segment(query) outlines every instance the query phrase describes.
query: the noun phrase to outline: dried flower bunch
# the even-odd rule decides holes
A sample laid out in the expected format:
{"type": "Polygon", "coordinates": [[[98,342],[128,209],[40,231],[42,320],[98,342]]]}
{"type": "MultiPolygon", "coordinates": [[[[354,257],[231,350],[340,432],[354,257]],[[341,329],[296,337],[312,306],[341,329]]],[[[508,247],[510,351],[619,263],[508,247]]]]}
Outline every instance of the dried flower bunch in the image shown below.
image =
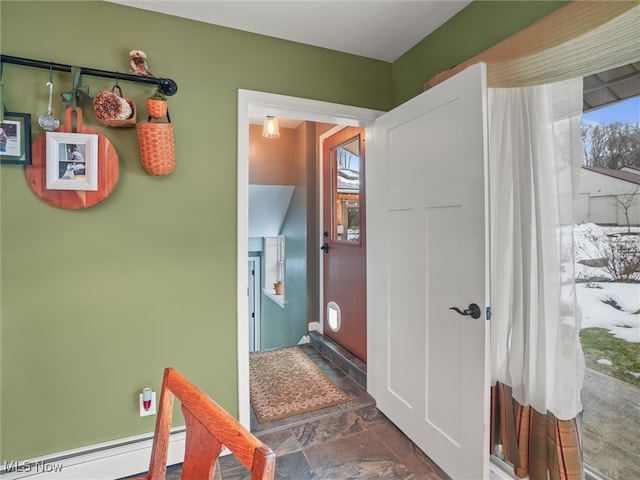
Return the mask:
{"type": "Polygon", "coordinates": [[[93,102],[95,115],[98,120],[103,121],[125,120],[132,117],[134,110],[127,100],[112,92],[104,91],[98,93],[95,97],[93,102]]]}

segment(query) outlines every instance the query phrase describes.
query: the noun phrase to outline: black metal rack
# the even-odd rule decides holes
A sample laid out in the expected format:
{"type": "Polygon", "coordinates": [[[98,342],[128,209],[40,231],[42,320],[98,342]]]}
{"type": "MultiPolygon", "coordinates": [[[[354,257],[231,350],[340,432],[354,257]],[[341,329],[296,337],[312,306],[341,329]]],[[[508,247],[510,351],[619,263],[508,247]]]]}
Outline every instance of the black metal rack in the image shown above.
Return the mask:
{"type": "MultiPolygon", "coordinates": [[[[177,84],[174,80],[167,78],[163,78],[147,77],[113,71],[109,71],[85,67],[80,67],[80,74],[100,77],[156,85],[157,89],[161,91],[168,96],[174,95],[178,89],[177,84]]],[[[0,55],[1,63],[8,63],[25,66],[65,72],[72,72],[72,66],[70,65],[56,63],[47,61],[35,60],[26,58],[7,55],[0,55]]]]}

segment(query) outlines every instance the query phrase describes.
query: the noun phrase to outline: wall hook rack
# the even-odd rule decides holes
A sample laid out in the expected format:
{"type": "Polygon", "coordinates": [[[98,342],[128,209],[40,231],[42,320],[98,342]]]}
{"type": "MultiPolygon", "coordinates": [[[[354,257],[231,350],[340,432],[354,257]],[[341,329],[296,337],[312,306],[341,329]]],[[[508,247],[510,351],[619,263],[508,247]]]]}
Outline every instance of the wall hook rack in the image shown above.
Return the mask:
{"type": "MultiPolygon", "coordinates": [[[[167,78],[162,78],[146,77],[118,72],[97,69],[85,67],[80,67],[80,74],[106,78],[113,78],[119,80],[124,80],[141,83],[156,85],[158,90],[162,91],[165,95],[170,96],[174,95],[178,90],[177,84],[174,80],[167,78]]],[[[7,55],[2,54],[0,58],[2,64],[7,63],[38,68],[67,72],[72,72],[72,65],[62,64],[7,55]]]]}

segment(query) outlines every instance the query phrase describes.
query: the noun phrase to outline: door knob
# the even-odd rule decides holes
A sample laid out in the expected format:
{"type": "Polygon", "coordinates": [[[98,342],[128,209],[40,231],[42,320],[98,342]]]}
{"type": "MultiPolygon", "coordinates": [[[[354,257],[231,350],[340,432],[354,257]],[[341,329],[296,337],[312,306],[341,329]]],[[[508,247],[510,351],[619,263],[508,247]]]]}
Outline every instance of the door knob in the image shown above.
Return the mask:
{"type": "Polygon", "coordinates": [[[463,311],[456,307],[450,307],[450,309],[455,311],[461,315],[466,316],[470,316],[475,319],[480,318],[481,314],[481,312],[480,308],[477,304],[473,303],[471,304],[470,304],[468,308],[463,311]]]}
{"type": "Polygon", "coordinates": [[[328,254],[329,252],[329,244],[326,242],[319,248],[324,251],[324,253],[328,254]]]}

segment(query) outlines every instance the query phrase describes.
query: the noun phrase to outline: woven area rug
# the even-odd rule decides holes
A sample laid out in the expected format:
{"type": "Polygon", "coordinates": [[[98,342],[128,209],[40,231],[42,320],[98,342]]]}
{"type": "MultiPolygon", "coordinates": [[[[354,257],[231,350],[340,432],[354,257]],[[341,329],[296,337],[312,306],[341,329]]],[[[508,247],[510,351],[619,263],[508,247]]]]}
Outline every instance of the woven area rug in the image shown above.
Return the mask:
{"type": "Polygon", "coordinates": [[[258,352],[250,354],[250,399],[259,422],[262,423],[328,407],[349,401],[349,397],[328,378],[305,354],[299,347],[295,346],[266,352],[258,352]]]}

